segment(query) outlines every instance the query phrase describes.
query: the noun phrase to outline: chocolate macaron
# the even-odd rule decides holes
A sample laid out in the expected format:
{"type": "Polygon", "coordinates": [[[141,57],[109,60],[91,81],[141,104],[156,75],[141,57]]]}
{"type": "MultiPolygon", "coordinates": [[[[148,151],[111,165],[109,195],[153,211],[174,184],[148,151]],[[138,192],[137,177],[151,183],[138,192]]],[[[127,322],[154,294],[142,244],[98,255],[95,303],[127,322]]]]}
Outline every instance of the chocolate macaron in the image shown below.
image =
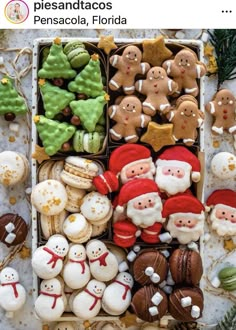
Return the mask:
{"type": "Polygon", "coordinates": [[[179,321],[186,322],[195,321],[202,316],[203,307],[204,303],[203,294],[200,288],[196,287],[184,287],[175,289],[169,297],[169,311],[172,317],[179,321]]]}
{"type": "Polygon", "coordinates": [[[176,284],[185,283],[189,285],[197,285],[200,281],[203,271],[203,269],[201,257],[199,253],[195,251],[191,250],[188,250],[176,249],[172,254],[169,260],[169,265],[171,274],[173,279],[176,284]]]}
{"type": "Polygon", "coordinates": [[[142,286],[147,285],[154,283],[155,284],[160,283],[164,281],[166,277],[168,269],[168,264],[166,259],[161,253],[156,250],[149,250],[147,251],[142,251],[137,257],[134,262],[133,267],[133,271],[134,277],[137,282],[142,285],[142,286]]]}
{"type": "Polygon", "coordinates": [[[9,213],[5,214],[0,217],[0,241],[6,245],[8,247],[15,246],[24,242],[26,238],[28,231],[28,227],[25,221],[22,217],[17,214],[9,213]]]}
{"type": "Polygon", "coordinates": [[[168,306],[168,300],[166,294],[160,289],[151,284],[152,285],[145,286],[139,289],[134,295],[132,299],[131,306],[135,314],[141,319],[148,322],[153,322],[159,320],[166,314],[168,306]]]}

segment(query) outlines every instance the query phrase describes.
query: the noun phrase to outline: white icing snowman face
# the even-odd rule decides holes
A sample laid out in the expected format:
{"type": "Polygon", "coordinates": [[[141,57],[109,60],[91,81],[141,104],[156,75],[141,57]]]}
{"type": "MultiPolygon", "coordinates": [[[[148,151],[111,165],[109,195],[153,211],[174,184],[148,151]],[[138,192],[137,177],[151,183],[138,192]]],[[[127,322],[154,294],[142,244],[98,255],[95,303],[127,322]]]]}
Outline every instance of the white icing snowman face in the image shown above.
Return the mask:
{"type": "Polygon", "coordinates": [[[19,276],[16,270],[10,267],[7,267],[3,269],[1,273],[0,278],[1,283],[7,283],[18,282],[19,280],[19,276]]]}
{"type": "Polygon", "coordinates": [[[103,242],[96,240],[90,242],[89,243],[86,248],[86,252],[89,259],[92,259],[100,257],[103,254],[108,251],[107,250],[106,246],[103,242]]]}
{"type": "Polygon", "coordinates": [[[86,252],[84,246],[80,244],[75,244],[70,247],[69,254],[69,258],[75,260],[85,260],[86,258],[86,252]]]}
{"type": "Polygon", "coordinates": [[[69,246],[67,241],[66,238],[61,235],[55,235],[51,236],[46,245],[49,249],[50,249],[57,255],[62,257],[66,256],[67,253],[69,249],[69,246]]]}
{"type": "Polygon", "coordinates": [[[130,286],[130,288],[132,288],[134,283],[133,278],[134,277],[130,276],[132,275],[126,272],[121,272],[117,277],[116,279],[121,282],[130,286]]]}
{"type": "Polygon", "coordinates": [[[55,278],[47,280],[43,280],[40,286],[41,291],[44,291],[50,293],[56,294],[60,294],[61,292],[61,284],[59,280],[55,278]]]}
{"type": "Polygon", "coordinates": [[[61,322],[57,324],[54,328],[54,330],[73,330],[75,329],[72,323],[68,322],[61,322]]]}
{"type": "Polygon", "coordinates": [[[90,292],[94,294],[98,297],[102,297],[103,294],[106,287],[107,286],[103,283],[99,281],[96,280],[92,280],[88,283],[87,288],[90,292]]]}

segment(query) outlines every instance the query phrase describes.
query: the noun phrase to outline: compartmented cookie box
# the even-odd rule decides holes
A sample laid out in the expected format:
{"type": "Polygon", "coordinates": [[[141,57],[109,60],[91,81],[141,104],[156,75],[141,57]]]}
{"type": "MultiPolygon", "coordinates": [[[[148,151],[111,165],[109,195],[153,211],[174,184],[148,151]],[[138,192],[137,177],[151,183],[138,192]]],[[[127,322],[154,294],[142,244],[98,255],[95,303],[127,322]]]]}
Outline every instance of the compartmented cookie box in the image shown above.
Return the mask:
{"type": "MultiPolygon", "coordinates": [[[[40,93],[38,85],[38,71],[40,67],[43,48],[52,45],[53,39],[44,38],[46,39],[35,39],[33,49],[33,77],[32,118],[36,115],[41,114],[41,102],[40,93]]],[[[104,52],[97,48],[99,40],[90,38],[86,39],[77,37],[79,38],[62,38],[61,41],[63,45],[70,41],[79,40],[84,43],[86,48],[90,54],[98,53],[101,62],[102,72],[106,80],[107,91],[110,95],[110,102],[105,107],[105,114],[108,107],[119,93],[108,91],[108,79],[113,75],[114,67],[110,73],[109,58],[104,52]]],[[[109,135],[109,126],[110,122],[106,114],[106,136],[101,149],[98,153],[94,154],[82,153],[77,153],[73,152],[72,154],[100,161],[106,167],[108,163],[109,155],[115,148],[123,144],[123,143],[112,141],[109,135]]],[[[201,164],[201,181],[194,186],[194,191],[199,200],[203,202],[204,178],[204,124],[199,130],[198,139],[190,149],[197,154],[201,164]]],[[[203,42],[195,40],[175,40],[167,39],[165,41],[166,45],[174,54],[184,47],[188,47],[196,52],[200,61],[204,62],[203,57],[203,42]]],[[[39,215],[32,205],[32,253],[39,246],[43,245],[46,242],[41,233],[39,215]]],[[[118,49],[112,51],[110,55],[122,53],[124,47],[131,44],[134,44],[139,47],[143,41],[142,39],[119,39],[115,40],[118,49]]],[[[199,108],[204,112],[204,77],[200,79],[199,86],[200,91],[198,96],[199,108]]],[[[36,160],[32,158],[32,187],[38,183],[38,170],[39,166],[36,160]]],[[[32,119],[32,150],[34,151],[36,144],[42,145],[37,133],[36,126],[32,119]]],[[[40,280],[33,272],[34,301],[38,297],[40,280]]],[[[108,315],[103,312],[92,320],[117,320],[119,317],[108,315]]],[[[78,319],[73,313],[64,313],[59,320],[84,321],[78,319]]],[[[106,242],[112,242],[112,230],[110,225],[107,232],[100,238],[106,242]]],[[[51,159],[64,159],[72,153],[69,152],[55,154],[51,159]]],[[[203,250],[200,238],[200,251],[203,258],[203,250]]],[[[171,315],[167,315],[162,319],[166,320],[171,319],[171,315]]],[[[163,247],[159,244],[156,248],[167,248],[165,243],[163,247]]],[[[144,247],[151,247],[142,243],[139,243],[144,247]]]]}

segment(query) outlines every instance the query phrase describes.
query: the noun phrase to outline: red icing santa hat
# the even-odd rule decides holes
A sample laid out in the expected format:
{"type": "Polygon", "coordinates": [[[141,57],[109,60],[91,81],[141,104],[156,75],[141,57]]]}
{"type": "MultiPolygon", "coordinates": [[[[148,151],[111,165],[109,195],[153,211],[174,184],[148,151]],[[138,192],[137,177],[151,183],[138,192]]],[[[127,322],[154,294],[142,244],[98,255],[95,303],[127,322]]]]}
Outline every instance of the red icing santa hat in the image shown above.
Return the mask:
{"type": "Polygon", "coordinates": [[[153,180],[149,179],[137,179],[130,181],[123,185],[120,191],[118,198],[118,202],[116,207],[116,211],[122,213],[124,210],[124,205],[125,205],[131,200],[139,196],[150,193],[160,193],[159,189],[157,185],[153,180]]]}
{"type": "Polygon", "coordinates": [[[166,166],[171,165],[170,160],[173,164],[173,166],[187,167],[192,172],[191,177],[194,182],[198,182],[200,179],[200,175],[201,167],[199,159],[190,151],[185,147],[181,146],[174,146],[165,150],[158,158],[156,162],[157,167],[158,166],[166,166]]]}
{"type": "Polygon", "coordinates": [[[150,150],[144,146],[136,144],[125,144],[115,149],[111,154],[109,162],[109,170],[116,174],[119,174],[125,165],[129,164],[133,162],[145,159],[149,159],[151,156],[150,150]]]}
{"type": "Polygon", "coordinates": [[[134,245],[136,241],[136,239],[141,233],[137,226],[132,223],[133,222],[126,220],[122,220],[124,221],[117,221],[117,222],[113,224],[113,231],[114,233],[113,240],[115,243],[117,245],[125,248],[130,247],[134,245]]]}
{"type": "Polygon", "coordinates": [[[200,214],[205,211],[204,205],[195,197],[190,195],[179,195],[169,198],[164,204],[164,205],[162,214],[163,218],[167,218],[169,216],[173,214],[180,213],[187,213],[200,214]]]}
{"type": "Polygon", "coordinates": [[[119,183],[118,179],[115,174],[110,171],[105,171],[104,173],[97,176],[93,179],[93,183],[99,193],[105,195],[112,192],[117,191],[119,187],[119,183]]]}
{"type": "Polygon", "coordinates": [[[228,189],[223,189],[221,190],[217,190],[212,193],[208,198],[206,202],[206,205],[210,207],[212,207],[218,204],[221,204],[226,205],[232,208],[236,208],[236,192],[232,190],[228,189]]]}

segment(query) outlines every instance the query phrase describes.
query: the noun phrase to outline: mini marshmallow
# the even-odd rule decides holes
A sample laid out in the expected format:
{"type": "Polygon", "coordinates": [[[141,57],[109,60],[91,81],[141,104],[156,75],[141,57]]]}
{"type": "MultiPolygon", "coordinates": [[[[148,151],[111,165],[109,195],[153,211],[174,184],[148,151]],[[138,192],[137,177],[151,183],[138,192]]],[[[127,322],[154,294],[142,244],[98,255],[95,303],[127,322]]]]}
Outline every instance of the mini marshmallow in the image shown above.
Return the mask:
{"type": "Polygon", "coordinates": [[[218,288],[221,284],[221,282],[219,278],[217,277],[219,276],[217,276],[213,277],[213,279],[211,281],[211,285],[216,288],[218,288]]]}
{"type": "Polygon", "coordinates": [[[161,242],[168,243],[170,243],[172,241],[172,237],[169,232],[164,232],[166,233],[163,233],[158,236],[161,242]]]}
{"type": "Polygon", "coordinates": [[[167,280],[166,281],[168,285],[174,285],[175,283],[169,270],[167,277],[167,280]]]}
{"type": "Polygon", "coordinates": [[[184,39],[185,37],[185,33],[182,31],[177,31],[175,35],[176,38],[179,39],[184,39]]]}
{"type": "Polygon", "coordinates": [[[209,34],[207,32],[203,32],[201,38],[201,40],[205,43],[207,43],[209,38],[209,34]]]}
{"type": "Polygon", "coordinates": [[[141,250],[141,247],[138,245],[134,245],[133,247],[133,251],[137,253],[141,250]]]}
{"type": "Polygon", "coordinates": [[[136,258],[137,255],[136,254],[132,249],[128,254],[127,256],[127,260],[131,262],[133,262],[136,258]]]}
{"type": "Polygon", "coordinates": [[[153,306],[149,308],[149,312],[151,316],[159,315],[158,314],[158,308],[155,306],[153,306]]]}
{"type": "Polygon", "coordinates": [[[196,319],[200,317],[200,309],[197,305],[193,305],[191,311],[191,316],[196,319]]]}
{"type": "Polygon", "coordinates": [[[4,60],[2,56],[0,58],[0,66],[3,66],[4,64],[4,60]]]}
{"type": "Polygon", "coordinates": [[[11,122],[9,125],[9,130],[13,132],[18,133],[19,131],[20,125],[19,124],[15,122],[11,122]]]}
{"type": "Polygon", "coordinates": [[[159,287],[162,288],[165,286],[166,286],[167,282],[165,280],[159,284],[159,287]]]}
{"type": "Polygon", "coordinates": [[[161,250],[160,252],[167,258],[171,255],[170,254],[168,250],[161,250]]]}
{"type": "Polygon", "coordinates": [[[184,308],[192,305],[192,298],[189,296],[182,298],[181,301],[181,306],[184,307],[184,308]]]}
{"type": "Polygon", "coordinates": [[[163,299],[163,296],[158,292],[156,293],[155,293],[151,299],[152,303],[157,306],[160,304],[163,299]]]}
{"type": "Polygon", "coordinates": [[[153,275],[154,271],[153,267],[147,267],[145,270],[145,275],[149,276],[153,275]]]}
{"type": "Polygon", "coordinates": [[[135,234],[135,237],[137,237],[141,236],[141,232],[142,234],[141,230],[137,230],[135,234]]]}
{"type": "Polygon", "coordinates": [[[28,195],[30,195],[32,191],[32,189],[33,188],[29,187],[25,189],[25,193],[28,195]]]}
{"type": "Polygon", "coordinates": [[[8,233],[10,233],[15,229],[15,225],[11,222],[9,222],[5,227],[5,228],[8,233]]]}
{"type": "Polygon", "coordinates": [[[5,242],[9,244],[13,243],[14,239],[15,241],[16,235],[14,233],[10,233],[6,236],[5,241],[5,242]]]}
{"type": "Polygon", "coordinates": [[[160,277],[157,273],[153,273],[150,278],[153,283],[158,283],[160,281],[160,277]]]}
{"type": "Polygon", "coordinates": [[[129,267],[126,261],[122,261],[119,265],[118,267],[119,271],[120,272],[124,272],[129,269],[129,267]]]}
{"type": "Polygon", "coordinates": [[[199,252],[199,250],[198,245],[194,242],[193,241],[191,242],[187,245],[189,249],[195,251],[195,252],[199,252]]]}
{"type": "Polygon", "coordinates": [[[208,233],[207,232],[204,236],[204,241],[205,243],[209,241],[211,237],[212,236],[208,233]]]}
{"type": "Polygon", "coordinates": [[[173,290],[173,288],[171,286],[167,285],[166,286],[162,288],[165,293],[167,294],[171,294],[173,290]]]}

